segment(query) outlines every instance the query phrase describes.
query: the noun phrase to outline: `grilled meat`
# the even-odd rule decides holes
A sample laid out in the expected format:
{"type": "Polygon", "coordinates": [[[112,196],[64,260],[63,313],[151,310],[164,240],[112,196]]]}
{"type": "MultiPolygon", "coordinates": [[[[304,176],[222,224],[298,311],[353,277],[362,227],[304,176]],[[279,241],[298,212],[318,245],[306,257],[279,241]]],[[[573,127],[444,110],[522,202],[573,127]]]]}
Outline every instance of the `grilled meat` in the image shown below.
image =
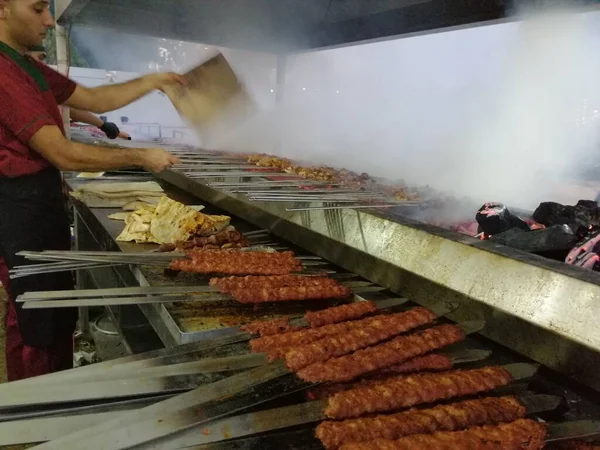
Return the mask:
{"type": "Polygon", "coordinates": [[[340,285],[341,286],[300,286],[273,288],[249,289],[251,290],[241,289],[237,289],[231,292],[231,296],[240,303],[258,303],[282,301],[293,301],[313,299],[343,299],[348,297],[351,293],[350,289],[340,285]]]}
{"type": "Polygon", "coordinates": [[[490,425],[506,422],[510,422],[525,417],[527,409],[514,397],[491,397],[481,399],[471,400],[420,410],[416,409],[389,415],[381,415],[374,417],[345,420],[340,422],[332,421],[325,421],[316,427],[316,435],[327,449],[336,449],[344,444],[351,443],[366,442],[378,439],[394,440],[403,437],[416,434],[428,434],[440,431],[455,431],[475,426],[490,425]]]}
{"type": "Polygon", "coordinates": [[[421,374],[395,377],[363,387],[359,387],[336,394],[329,398],[325,413],[327,417],[336,420],[360,416],[369,413],[384,412],[442,400],[446,400],[462,396],[486,392],[509,384],[512,380],[510,373],[500,366],[492,366],[479,369],[467,370],[460,370],[431,374],[421,374]]]}
{"type": "Polygon", "coordinates": [[[313,312],[307,312],[305,318],[311,327],[315,328],[330,324],[344,322],[344,321],[358,319],[374,312],[377,311],[377,305],[371,301],[361,301],[313,312]]]}
{"type": "Polygon", "coordinates": [[[423,325],[433,322],[438,317],[426,308],[418,307],[406,312],[384,316],[379,316],[366,325],[343,334],[329,336],[312,343],[290,349],[285,355],[286,364],[292,371],[297,371],[315,363],[326,361],[331,358],[341,356],[386,340],[392,337],[423,325]]]}
{"type": "MultiPolygon", "coordinates": [[[[329,308],[319,311],[306,313],[305,317],[310,326],[314,328],[360,318],[377,310],[376,303],[369,301],[362,301],[329,308]]],[[[262,336],[270,336],[289,332],[296,329],[289,324],[289,318],[282,318],[278,319],[253,322],[241,328],[244,331],[262,336]]],[[[230,289],[228,284],[230,280],[235,281],[239,277],[230,277],[228,278],[214,278],[210,280],[210,286],[218,286],[222,289],[230,289]]],[[[280,278],[286,281],[290,277],[294,279],[299,278],[314,278],[312,277],[302,277],[291,275],[286,275],[282,276],[262,277],[255,277],[249,276],[243,278],[280,278]]]]}
{"type": "Polygon", "coordinates": [[[245,252],[233,250],[193,250],[187,252],[188,259],[177,259],[171,262],[170,268],[174,270],[207,274],[212,273],[219,273],[243,275],[247,274],[270,275],[282,275],[301,270],[301,262],[295,258],[293,252],[280,252],[276,253],[264,252],[245,252]]]}
{"type": "Polygon", "coordinates": [[[361,376],[383,368],[402,363],[414,358],[463,340],[465,336],[463,331],[455,325],[442,325],[412,334],[398,337],[386,343],[356,351],[355,353],[313,364],[300,370],[297,375],[305,381],[316,382],[322,381],[339,382],[353,381],[361,376]]]}
{"type": "Polygon", "coordinates": [[[240,277],[212,278],[209,283],[212,286],[218,287],[222,293],[230,293],[238,289],[265,288],[294,287],[297,286],[340,286],[338,281],[325,277],[310,277],[295,275],[287,275],[257,276],[249,275],[244,277],[240,277]]]}
{"type": "Polygon", "coordinates": [[[431,371],[445,371],[453,369],[453,361],[449,356],[441,354],[431,354],[412,359],[404,363],[379,370],[372,374],[368,374],[366,378],[360,381],[352,383],[338,383],[322,385],[310,390],[307,395],[309,399],[313,400],[318,399],[326,399],[334,394],[358,387],[370,385],[388,379],[397,374],[406,374],[431,371]]]}
{"type": "Polygon", "coordinates": [[[397,440],[386,440],[382,439],[369,442],[353,443],[343,445],[339,450],[415,450],[419,449],[438,450],[539,450],[543,448],[546,435],[546,425],[527,419],[520,419],[513,422],[496,425],[490,425],[472,428],[462,431],[452,431],[440,432],[428,435],[424,434],[408,436],[397,440]]]}
{"type": "Polygon", "coordinates": [[[178,249],[185,250],[197,248],[202,248],[208,246],[215,246],[219,248],[242,248],[250,246],[247,240],[239,231],[222,231],[213,235],[204,237],[195,237],[186,241],[178,241],[173,244],[164,244],[159,247],[159,252],[170,252],[178,249]]]}
{"type": "MultiPolygon", "coordinates": [[[[381,316],[375,316],[358,320],[326,325],[317,328],[305,329],[282,334],[275,336],[265,336],[251,341],[250,344],[253,352],[268,352],[271,359],[277,359],[283,357],[287,351],[294,347],[305,345],[319,340],[328,336],[338,335],[348,333],[353,330],[361,329],[379,321],[381,316]]],[[[392,318],[405,317],[403,312],[386,316],[392,318]]]]}

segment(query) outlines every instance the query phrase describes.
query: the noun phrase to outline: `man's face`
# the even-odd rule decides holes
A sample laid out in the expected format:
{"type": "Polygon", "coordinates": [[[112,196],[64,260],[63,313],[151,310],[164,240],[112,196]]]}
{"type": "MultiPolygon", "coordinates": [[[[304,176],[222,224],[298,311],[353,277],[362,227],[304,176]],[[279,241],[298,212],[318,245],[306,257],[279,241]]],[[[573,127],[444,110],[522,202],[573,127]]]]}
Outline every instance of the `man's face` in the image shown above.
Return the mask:
{"type": "Polygon", "coordinates": [[[44,52],[30,51],[32,52],[28,52],[29,57],[30,56],[37,61],[42,63],[46,63],[45,62],[47,58],[47,54],[44,52]]]}
{"type": "Polygon", "coordinates": [[[8,37],[13,43],[22,47],[28,47],[41,44],[43,41],[49,29],[54,27],[54,20],[49,9],[49,0],[0,0],[0,24],[4,29],[4,35],[8,37]]]}

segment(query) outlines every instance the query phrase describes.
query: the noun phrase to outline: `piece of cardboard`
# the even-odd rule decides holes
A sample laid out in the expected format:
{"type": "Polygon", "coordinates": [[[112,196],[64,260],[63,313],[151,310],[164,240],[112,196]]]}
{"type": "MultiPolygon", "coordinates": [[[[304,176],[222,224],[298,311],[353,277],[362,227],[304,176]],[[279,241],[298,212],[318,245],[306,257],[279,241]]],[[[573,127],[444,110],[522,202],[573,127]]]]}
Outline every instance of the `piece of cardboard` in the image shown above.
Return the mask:
{"type": "Polygon", "coordinates": [[[248,118],[255,110],[254,102],[223,55],[219,54],[193,69],[184,75],[188,82],[188,86],[178,86],[170,87],[164,91],[179,113],[199,134],[204,144],[218,141],[219,137],[248,118]]]}

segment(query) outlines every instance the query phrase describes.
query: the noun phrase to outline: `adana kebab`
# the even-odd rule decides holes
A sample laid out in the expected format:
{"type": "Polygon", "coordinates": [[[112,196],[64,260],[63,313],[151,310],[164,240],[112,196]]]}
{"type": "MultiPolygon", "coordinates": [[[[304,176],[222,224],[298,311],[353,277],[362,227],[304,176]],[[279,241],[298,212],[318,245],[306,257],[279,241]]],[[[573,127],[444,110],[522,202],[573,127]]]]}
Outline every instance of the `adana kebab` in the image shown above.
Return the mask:
{"type": "Polygon", "coordinates": [[[418,405],[489,391],[509,384],[512,380],[511,374],[501,366],[492,366],[479,369],[467,370],[457,370],[448,372],[395,377],[366,387],[359,387],[336,394],[329,398],[325,413],[328,418],[337,420],[362,416],[366,414],[391,411],[418,405]]]}
{"type": "Polygon", "coordinates": [[[340,299],[348,297],[351,293],[350,289],[342,285],[336,280],[324,277],[309,277],[289,275],[280,275],[278,276],[259,276],[231,277],[222,279],[214,278],[210,280],[210,285],[218,287],[222,293],[228,294],[241,303],[259,303],[277,301],[290,301],[297,300],[338,298],[340,299]]]}
{"type": "MultiPolygon", "coordinates": [[[[357,320],[325,325],[321,327],[294,331],[276,335],[266,336],[249,341],[253,352],[270,352],[270,356],[275,360],[283,356],[288,349],[299,346],[312,343],[326,337],[346,333],[356,329],[361,329],[375,322],[380,320],[380,316],[375,316],[357,320]]],[[[409,329],[425,324],[418,321],[414,323],[414,313],[407,316],[405,311],[385,316],[392,320],[399,322],[409,329]]],[[[423,310],[423,316],[427,315],[423,310]]],[[[429,311],[424,308],[419,309],[429,311]]]]}
{"type": "Polygon", "coordinates": [[[480,450],[539,450],[543,448],[547,431],[545,425],[529,419],[520,419],[513,422],[490,426],[490,425],[472,428],[462,431],[453,431],[414,435],[395,440],[377,440],[369,442],[353,443],[343,445],[339,450],[414,450],[418,449],[439,450],[453,450],[457,449],[480,450]]]}
{"type": "Polygon", "coordinates": [[[509,396],[500,398],[492,397],[464,401],[447,405],[442,405],[429,409],[419,410],[415,409],[390,415],[381,415],[374,417],[345,420],[340,422],[330,421],[324,421],[316,427],[316,435],[327,449],[336,449],[344,444],[366,442],[381,439],[393,440],[416,434],[428,434],[440,431],[455,431],[482,425],[493,425],[505,422],[511,422],[525,417],[527,410],[516,397],[509,396]]]}
{"type": "MultiPolygon", "coordinates": [[[[315,328],[351,320],[359,319],[378,310],[376,302],[371,301],[360,301],[329,308],[314,312],[310,311],[306,313],[304,317],[310,327],[315,328]]],[[[261,336],[270,336],[300,329],[291,325],[289,316],[281,318],[262,321],[256,321],[243,326],[240,329],[251,334],[257,334],[261,336]]]]}
{"type": "Polygon", "coordinates": [[[214,273],[219,273],[235,275],[246,275],[250,274],[261,275],[283,275],[302,270],[301,261],[295,258],[293,252],[246,252],[234,250],[191,250],[186,252],[187,259],[176,259],[171,262],[170,268],[174,270],[207,274],[214,273]]]}
{"type": "Polygon", "coordinates": [[[404,363],[381,369],[372,374],[368,374],[368,378],[352,383],[338,383],[318,386],[308,392],[308,398],[312,400],[326,398],[334,394],[358,387],[364,386],[374,382],[383,380],[399,374],[411,374],[430,371],[433,372],[438,372],[451,370],[454,366],[453,360],[450,355],[442,354],[431,354],[415,358],[404,363]]]}
{"type": "MultiPolygon", "coordinates": [[[[416,333],[397,337],[392,340],[373,347],[369,347],[344,356],[313,364],[298,371],[297,375],[303,380],[311,382],[342,382],[351,381],[376,370],[405,362],[416,357],[424,355],[433,351],[464,340],[466,334],[456,325],[441,325],[416,333]]],[[[289,362],[286,354],[286,362],[289,362]]]]}
{"type": "Polygon", "coordinates": [[[368,323],[344,333],[326,337],[310,344],[291,348],[285,355],[286,364],[292,371],[297,371],[315,363],[326,361],[333,357],[341,356],[386,340],[392,337],[426,324],[432,323],[438,316],[426,308],[418,307],[405,312],[391,315],[381,315],[367,320],[368,323]]]}

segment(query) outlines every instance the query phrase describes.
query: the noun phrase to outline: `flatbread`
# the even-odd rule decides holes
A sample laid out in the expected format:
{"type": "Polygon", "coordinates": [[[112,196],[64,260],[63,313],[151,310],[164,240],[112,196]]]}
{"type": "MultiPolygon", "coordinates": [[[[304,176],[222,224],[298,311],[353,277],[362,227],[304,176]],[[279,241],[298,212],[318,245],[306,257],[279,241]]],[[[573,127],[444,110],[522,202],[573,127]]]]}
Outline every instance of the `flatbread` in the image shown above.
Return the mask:
{"type": "Polygon", "coordinates": [[[150,231],[159,244],[168,243],[174,243],[178,241],[185,241],[196,235],[208,235],[216,233],[229,225],[230,217],[226,216],[210,216],[197,211],[193,208],[170,199],[164,195],[157,206],[152,219],[150,231]]]}
{"type": "Polygon", "coordinates": [[[109,219],[121,221],[126,221],[128,217],[133,213],[130,212],[119,212],[108,215],[108,217],[109,219]]]}

